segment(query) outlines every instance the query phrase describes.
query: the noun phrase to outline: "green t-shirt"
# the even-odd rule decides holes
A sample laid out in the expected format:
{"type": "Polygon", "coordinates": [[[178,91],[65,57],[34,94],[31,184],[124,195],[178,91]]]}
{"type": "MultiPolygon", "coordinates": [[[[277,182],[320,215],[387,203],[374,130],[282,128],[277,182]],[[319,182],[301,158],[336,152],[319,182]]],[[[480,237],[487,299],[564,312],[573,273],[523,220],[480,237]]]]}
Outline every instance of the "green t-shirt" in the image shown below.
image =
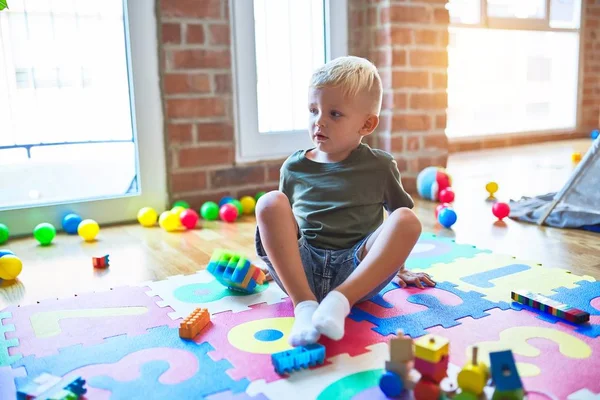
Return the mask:
{"type": "Polygon", "coordinates": [[[294,153],[284,162],[281,168],[279,189],[288,197],[300,230],[311,245],[324,249],[348,249],[380,226],[383,221],[383,207],[389,212],[402,207],[412,208],[415,204],[409,194],[403,189],[397,163],[389,153],[378,149],[373,149],[362,142],[345,160],[335,163],[319,163],[308,159],[305,155],[308,150],[301,150],[294,153]]]}

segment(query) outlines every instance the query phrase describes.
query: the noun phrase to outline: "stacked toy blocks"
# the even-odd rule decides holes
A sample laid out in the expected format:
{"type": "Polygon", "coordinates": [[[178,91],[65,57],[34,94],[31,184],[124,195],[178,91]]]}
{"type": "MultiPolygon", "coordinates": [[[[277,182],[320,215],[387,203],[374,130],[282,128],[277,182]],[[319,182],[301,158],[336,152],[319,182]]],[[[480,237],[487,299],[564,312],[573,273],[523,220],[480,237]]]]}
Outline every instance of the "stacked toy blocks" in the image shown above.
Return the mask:
{"type": "Polygon", "coordinates": [[[390,360],[385,362],[385,371],[380,379],[379,386],[383,393],[388,397],[399,397],[404,390],[410,390],[414,387],[414,383],[410,378],[410,373],[413,367],[414,353],[414,347],[412,338],[403,335],[403,330],[397,330],[397,338],[392,338],[389,343],[390,351],[390,360]]]}
{"type": "Polygon", "coordinates": [[[439,399],[444,397],[440,384],[443,379],[447,376],[447,372],[449,361],[449,340],[440,336],[430,334],[420,338],[415,341],[415,357],[414,368],[421,373],[421,378],[416,384],[414,388],[414,396],[416,400],[422,400],[439,399]]]}
{"type": "Polygon", "coordinates": [[[179,332],[179,337],[187,339],[193,339],[197,335],[209,324],[210,320],[210,314],[206,308],[197,308],[180,323],[179,332]]]}
{"type": "Polygon", "coordinates": [[[209,263],[207,269],[215,278],[219,282],[228,288],[246,293],[253,293],[257,286],[263,284],[265,280],[265,275],[263,271],[254,265],[245,257],[237,253],[219,249],[214,251],[209,263]]]}
{"type": "Polygon", "coordinates": [[[533,293],[525,290],[520,290],[516,291],[511,291],[511,298],[515,301],[567,321],[578,324],[584,323],[589,321],[590,317],[589,313],[567,305],[538,294],[533,293]]]}
{"type": "Polygon", "coordinates": [[[31,399],[50,400],[71,400],[78,399],[88,391],[84,386],[86,381],[79,377],[69,379],[65,379],[45,373],[35,378],[21,389],[17,393],[17,400],[31,399]]]}
{"type": "Polygon", "coordinates": [[[278,374],[283,375],[298,370],[315,366],[318,364],[323,364],[325,359],[325,347],[320,344],[316,343],[304,346],[296,347],[290,350],[272,354],[271,359],[275,370],[278,374]]]}

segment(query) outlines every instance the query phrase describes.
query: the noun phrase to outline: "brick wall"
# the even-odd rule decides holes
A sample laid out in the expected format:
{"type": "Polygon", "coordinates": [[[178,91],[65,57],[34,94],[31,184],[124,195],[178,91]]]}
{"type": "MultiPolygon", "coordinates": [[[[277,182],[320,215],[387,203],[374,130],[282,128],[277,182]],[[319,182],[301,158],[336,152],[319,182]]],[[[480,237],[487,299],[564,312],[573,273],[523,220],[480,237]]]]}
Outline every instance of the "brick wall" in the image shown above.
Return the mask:
{"type": "Polygon", "coordinates": [[[417,0],[400,2],[392,0],[369,1],[365,0],[349,0],[349,53],[368,58],[378,66],[383,80],[384,92],[380,125],[375,134],[369,141],[371,145],[391,152],[397,161],[405,187],[411,191],[415,190],[416,177],[419,171],[430,165],[446,166],[448,154],[448,142],[445,134],[447,99],[447,71],[448,59],[447,52],[449,15],[445,7],[446,0],[417,0]]]}

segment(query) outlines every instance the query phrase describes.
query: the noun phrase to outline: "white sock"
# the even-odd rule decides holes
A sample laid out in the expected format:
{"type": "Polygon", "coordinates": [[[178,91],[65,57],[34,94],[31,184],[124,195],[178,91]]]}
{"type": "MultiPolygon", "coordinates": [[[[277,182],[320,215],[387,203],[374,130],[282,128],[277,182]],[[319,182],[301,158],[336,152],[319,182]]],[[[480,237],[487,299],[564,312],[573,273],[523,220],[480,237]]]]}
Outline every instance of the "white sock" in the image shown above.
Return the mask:
{"type": "Polygon", "coordinates": [[[313,325],[312,320],[313,315],[318,306],[317,302],[313,300],[309,300],[298,303],[294,309],[295,319],[288,341],[291,346],[302,346],[318,342],[320,335],[313,325]]]}
{"type": "Polygon", "coordinates": [[[347,298],[341,293],[334,290],[327,294],[314,313],[312,319],[313,324],[319,332],[333,340],[340,340],[344,335],[345,318],[350,313],[350,306],[347,298]]]}

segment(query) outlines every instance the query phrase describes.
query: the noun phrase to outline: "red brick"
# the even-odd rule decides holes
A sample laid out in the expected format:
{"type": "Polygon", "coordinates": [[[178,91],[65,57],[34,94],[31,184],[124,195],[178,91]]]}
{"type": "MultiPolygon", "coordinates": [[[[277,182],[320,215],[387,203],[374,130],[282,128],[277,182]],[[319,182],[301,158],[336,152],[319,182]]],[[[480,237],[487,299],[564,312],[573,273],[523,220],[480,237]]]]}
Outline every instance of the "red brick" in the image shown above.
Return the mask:
{"type": "Polygon", "coordinates": [[[429,88],[429,76],[428,72],[424,71],[393,71],[393,84],[394,88],[429,88]]]}
{"type": "Polygon", "coordinates": [[[222,93],[232,93],[232,78],[230,73],[227,73],[223,74],[216,74],[214,78],[215,80],[215,93],[221,94],[222,93]]]}
{"type": "MultiPolygon", "coordinates": [[[[403,157],[397,157],[395,158],[397,165],[398,169],[401,174],[407,171],[408,169],[408,167],[406,159],[403,157]]],[[[402,182],[404,180],[402,176],[401,178],[402,182]]]]}
{"type": "Polygon", "coordinates": [[[436,45],[438,38],[438,31],[429,29],[419,29],[414,31],[415,39],[415,44],[430,45],[436,45]]]}
{"type": "Polygon", "coordinates": [[[395,66],[405,66],[407,61],[407,53],[405,50],[401,50],[393,49],[392,52],[392,64],[395,66]]]}
{"type": "Polygon", "coordinates": [[[385,91],[382,96],[382,104],[381,106],[382,110],[394,109],[394,94],[388,91],[385,91]]]}
{"type": "Polygon", "coordinates": [[[226,196],[230,196],[232,193],[229,191],[221,191],[219,192],[206,192],[201,194],[193,195],[183,195],[175,193],[173,197],[172,202],[173,203],[178,200],[184,200],[189,203],[192,208],[198,211],[204,203],[208,201],[213,201],[218,203],[220,199],[226,196]]]}
{"type": "Polygon", "coordinates": [[[432,73],[432,88],[435,89],[447,89],[448,85],[448,77],[446,73],[440,73],[434,72],[436,73],[432,73]]]}
{"type": "Polygon", "coordinates": [[[444,91],[444,93],[412,93],[410,97],[410,108],[415,109],[427,110],[446,109],[447,107],[447,95],[444,91]]]}
{"type": "Polygon", "coordinates": [[[393,126],[392,131],[425,131],[431,129],[431,118],[426,115],[394,115],[392,120],[393,126]]]}
{"type": "Polygon", "coordinates": [[[268,165],[267,168],[267,182],[276,181],[278,182],[280,178],[280,171],[282,164],[282,162],[274,165],[268,165]]]}
{"type": "Polygon", "coordinates": [[[230,51],[228,50],[215,50],[193,49],[191,50],[174,50],[171,52],[172,60],[172,67],[177,69],[194,68],[231,68],[230,51]]]}
{"type": "Polygon", "coordinates": [[[406,150],[409,152],[415,152],[419,150],[420,150],[421,145],[420,144],[420,137],[418,136],[408,136],[406,139],[406,150]]]}
{"type": "Polygon", "coordinates": [[[198,191],[206,188],[207,178],[205,171],[197,171],[193,172],[176,172],[171,174],[171,188],[172,192],[187,192],[198,191]]]}
{"type": "Polygon", "coordinates": [[[239,185],[244,185],[254,183],[265,183],[265,167],[262,165],[255,165],[257,166],[241,167],[236,167],[220,170],[209,171],[211,187],[214,188],[220,188],[239,185]]]}
{"type": "Polygon", "coordinates": [[[211,165],[230,164],[233,162],[233,146],[208,146],[206,147],[195,147],[183,148],[179,150],[178,155],[179,167],[185,168],[211,165]]]}
{"type": "Polygon", "coordinates": [[[391,28],[391,44],[396,45],[404,45],[412,43],[412,39],[413,31],[412,29],[398,27],[393,25],[391,28]]]}
{"type": "Polygon", "coordinates": [[[390,7],[390,20],[393,24],[394,22],[407,23],[411,23],[430,22],[432,18],[431,10],[423,6],[414,6],[394,5],[390,7]]]}
{"type": "Polygon", "coordinates": [[[389,23],[390,21],[390,8],[388,7],[383,7],[379,9],[379,18],[380,24],[385,25],[389,23]]]}
{"type": "Polygon", "coordinates": [[[441,149],[446,150],[448,147],[448,137],[444,134],[437,134],[435,135],[426,135],[423,137],[424,143],[424,149],[441,149]]]}
{"type": "Polygon", "coordinates": [[[395,110],[396,109],[407,109],[408,107],[408,94],[404,93],[394,93],[394,97],[393,102],[395,110]]]}
{"type": "Polygon", "coordinates": [[[185,144],[193,142],[193,134],[192,130],[193,126],[190,124],[168,124],[167,128],[168,140],[169,144],[185,144]]]}
{"type": "Polygon", "coordinates": [[[438,115],[435,116],[435,128],[438,129],[446,129],[447,125],[447,116],[445,112],[444,114],[438,115]]]}
{"type": "Polygon", "coordinates": [[[230,26],[227,24],[209,24],[210,40],[210,44],[217,45],[230,45],[230,26]]]}
{"type": "Polygon", "coordinates": [[[392,55],[389,49],[382,49],[384,50],[380,50],[376,51],[374,64],[378,67],[386,67],[391,65],[392,63],[392,55]]]}
{"type": "Polygon", "coordinates": [[[378,135],[378,141],[377,146],[387,152],[392,153],[402,153],[404,150],[404,136],[400,135],[393,135],[387,134],[385,135],[378,135]]]}
{"type": "Polygon", "coordinates": [[[185,118],[204,117],[223,116],[225,113],[225,107],[222,98],[193,98],[189,99],[166,99],[166,113],[168,118],[185,118]]]}
{"type": "Polygon", "coordinates": [[[210,92],[210,78],[208,74],[197,74],[175,73],[165,73],[164,88],[166,94],[189,93],[205,93],[210,92]]]}
{"type": "Polygon", "coordinates": [[[178,44],[181,43],[181,25],[177,23],[162,23],[162,43],[166,44],[167,43],[174,43],[178,44]]]}
{"type": "Polygon", "coordinates": [[[391,38],[389,30],[389,27],[382,27],[378,29],[377,28],[376,37],[376,45],[379,46],[386,46],[391,44],[391,38]]]}
{"type": "Polygon", "coordinates": [[[351,30],[352,29],[354,29],[365,26],[366,16],[366,14],[364,10],[353,10],[351,11],[350,12],[350,16],[349,21],[351,30]]]}
{"type": "Polygon", "coordinates": [[[216,19],[221,18],[221,0],[160,0],[160,6],[163,17],[175,17],[198,18],[214,18],[216,19]]]}
{"type": "Polygon", "coordinates": [[[439,32],[438,40],[439,38],[438,45],[445,48],[449,45],[449,33],[447,30],[443,30],[439,32]]]}
{"type": "Polygon", "coordinates": [[[205,36],[206,38],[205,32],[204,25],[200,24],[188,24],[186,28],[186,42],[192,44],[205,44],[205,36]]]}
{"type": "Polygon", "coordinates": [[[434,11],[434,22],[440,24],[444,24],[446,25],[450,23],[449,11],[444,8],[436,8],[434,11]]]}
{"type": "Polygon", "coordinates": [[[443,68],[447,68],[448,64],[448,53],[445,51],[437,51],[415,50],[411,50],[409,54],[410,65],[419,67],[424,66],[438,67],[443,68]]]}
{"type": "Polygon", "coordinates": [[[234,132],[232,124],[222,122],[224,123],[201,123],[197,124],[197,132],[198,142],[209,141],[229,141],[233,140],[233,136],[234,132]]]}

